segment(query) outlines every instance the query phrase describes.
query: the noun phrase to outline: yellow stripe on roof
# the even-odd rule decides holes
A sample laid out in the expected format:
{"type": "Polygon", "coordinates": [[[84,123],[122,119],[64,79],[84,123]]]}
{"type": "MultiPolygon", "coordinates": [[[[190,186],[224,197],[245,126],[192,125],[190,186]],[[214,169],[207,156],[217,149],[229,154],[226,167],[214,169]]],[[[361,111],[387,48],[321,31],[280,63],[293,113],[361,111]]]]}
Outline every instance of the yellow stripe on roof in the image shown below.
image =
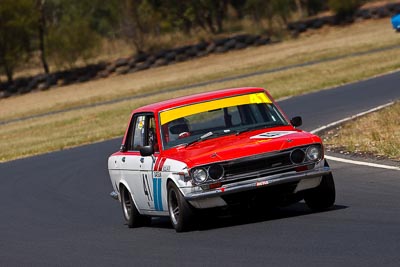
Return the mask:
{"type": "Polygon", "coordinates": [[[176,119],[208,111],[223,108],[242,105],[249,104],[272,103],[272,102],[265,93],[252,93],[254,94],[249,94],[220,99],[188,105],[160,112],[161,126],[176,119]]]}

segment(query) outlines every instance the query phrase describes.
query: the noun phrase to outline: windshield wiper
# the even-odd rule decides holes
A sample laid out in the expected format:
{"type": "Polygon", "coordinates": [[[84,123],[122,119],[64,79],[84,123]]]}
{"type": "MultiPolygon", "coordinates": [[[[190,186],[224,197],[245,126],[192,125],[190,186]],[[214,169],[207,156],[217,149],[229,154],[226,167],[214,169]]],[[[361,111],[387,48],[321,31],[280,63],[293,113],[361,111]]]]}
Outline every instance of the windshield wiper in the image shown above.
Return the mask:
{"type": "Polygon", "coordinates": [[[283,126],[286,124],[280,123],[273,123],[275,124],[270,124],[264,125],[266,124],[261,125],[257,125],[245,128],[245,129],[237,131],[236,134],[237,135],[239,135],[246,132],[258,129],[262,129],[274,127],[279,126],[283,126]]]}
{"type": "Polygon", "coordinates": [[[241,134],[245,132],[247,132],[251,130],[255,129],[255,127],[249,127],[245,129],[238,131],[240,130],[236,131],[236,136],[241,134]]]}
{"type": "Polygon", "coordinates": [[[187,147],[193,144],[204,140],[213,135],[214,135],[214,133],[210,131],[196,139],[188,143],[187,143],[185,147],[187,147]]]}

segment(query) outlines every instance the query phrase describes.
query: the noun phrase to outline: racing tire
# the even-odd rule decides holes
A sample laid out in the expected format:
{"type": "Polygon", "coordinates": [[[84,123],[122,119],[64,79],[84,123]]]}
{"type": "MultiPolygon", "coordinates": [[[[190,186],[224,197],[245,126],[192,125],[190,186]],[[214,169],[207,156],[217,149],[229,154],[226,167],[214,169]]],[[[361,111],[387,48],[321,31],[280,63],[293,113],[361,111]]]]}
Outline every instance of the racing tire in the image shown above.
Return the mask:
{"type": "Polygon", "coordinates": [[[324,176],[323,175],[320,185],[315,188],[309,190],[305,192],[304,199],[307,205],[311,210],[316,211],[322,211],[326,210],[330,208],[334,205],[336,193],[335,192],[335,186],[332,173],[324,176]]]}
{"type": "Polygon", "coordinates": [[[147,221],[148,223],[151,219],[152,218],[141,215],[137,209],[134,203],[130,192],[125,187],[121,187],[121,197],[122,211],[125,219],[129,228],[135,228],[143,226],[147,221]]]}
{"type": "Polygon", "coordinates": [[[184,232],[192,230],[193,226],[194,216],[193,206],[192,208],[189,203],[185,200],[179,189],[178,189],[174,183],[170,182],[168,185],[168,209],[170,218],[172,225],[177,232],[184,232]]]}

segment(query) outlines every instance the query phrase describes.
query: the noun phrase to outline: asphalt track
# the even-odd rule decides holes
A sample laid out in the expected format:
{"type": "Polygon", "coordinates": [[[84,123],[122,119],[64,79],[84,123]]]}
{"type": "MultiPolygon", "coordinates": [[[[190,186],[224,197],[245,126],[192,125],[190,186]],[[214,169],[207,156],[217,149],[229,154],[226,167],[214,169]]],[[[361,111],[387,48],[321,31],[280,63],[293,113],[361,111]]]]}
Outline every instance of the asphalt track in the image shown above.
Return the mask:
{"type": "MultiPolygon", "coordinates": [[[[337,191],[336,205],[331,211],[312,214],[303,202],[288,207],[259,212],[250,216],[234,217],[220,217],[204,223],[198,230],[180,234],[175,233],[167,219],[154,219],[151,226],[138,229],[129,229],[124,225],[119,204],[108,196],[111,188],[106,168],[107,156],[120,147],[120,138],[109,141],[15,161],[0,164],[0,266],[231,266],[400,266],[400,172],[334,162],[329,162],[333,168],[337,191]]],[[[279,103],[289,116],[303,115],[304,129],[311,130],[332,122],[400,98],[400,72],[333,89],[284,100],[279,103]]]]}

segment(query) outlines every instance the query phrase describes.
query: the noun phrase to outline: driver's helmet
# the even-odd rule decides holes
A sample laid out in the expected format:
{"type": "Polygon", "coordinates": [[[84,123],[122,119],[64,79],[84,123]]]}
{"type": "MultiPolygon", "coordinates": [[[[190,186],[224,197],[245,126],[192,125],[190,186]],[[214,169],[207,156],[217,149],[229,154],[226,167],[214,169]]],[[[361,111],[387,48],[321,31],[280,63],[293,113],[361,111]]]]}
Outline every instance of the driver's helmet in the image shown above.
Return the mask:
{"type": "Polygon", "coordinates": [[[184,133],[189,133],[190,131],[188,120],[184,118],[179,118],[168,123],[168,126],[169,140],[172,141],[179,139],[184,133]]]}

